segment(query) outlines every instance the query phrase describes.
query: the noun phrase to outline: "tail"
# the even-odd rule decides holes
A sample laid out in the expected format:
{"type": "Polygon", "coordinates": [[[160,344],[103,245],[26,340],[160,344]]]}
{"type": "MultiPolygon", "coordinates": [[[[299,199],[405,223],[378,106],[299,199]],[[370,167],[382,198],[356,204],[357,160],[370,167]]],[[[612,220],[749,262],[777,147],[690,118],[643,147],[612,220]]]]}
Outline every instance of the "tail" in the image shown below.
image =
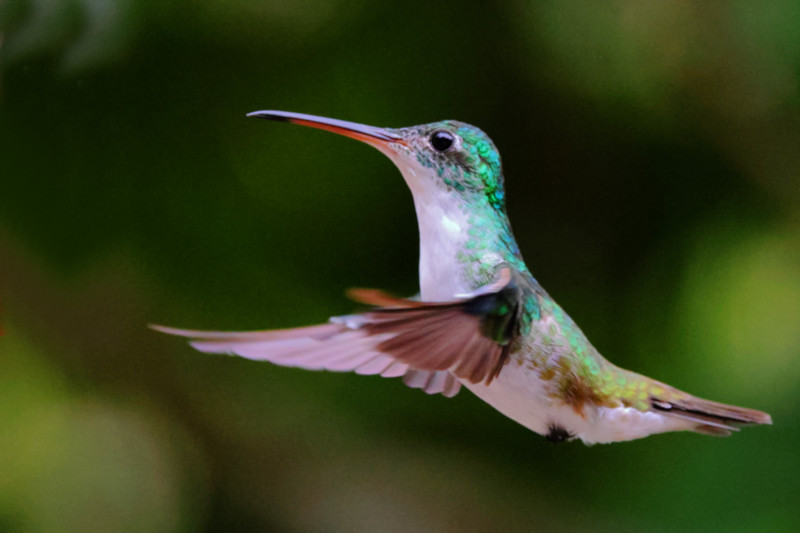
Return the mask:
{"type": "Polygon", "coordinates": [[[771,415],[757,410],[714,402],[679,392],[676,398],[663,399],[653,398],[651,402],[652,409],[667,416],[681,419],[694,424],[687,429],[700,433],[716,436],[728,436],[734,431],[739,431],[740,426],[772,424],[771,415]]]}

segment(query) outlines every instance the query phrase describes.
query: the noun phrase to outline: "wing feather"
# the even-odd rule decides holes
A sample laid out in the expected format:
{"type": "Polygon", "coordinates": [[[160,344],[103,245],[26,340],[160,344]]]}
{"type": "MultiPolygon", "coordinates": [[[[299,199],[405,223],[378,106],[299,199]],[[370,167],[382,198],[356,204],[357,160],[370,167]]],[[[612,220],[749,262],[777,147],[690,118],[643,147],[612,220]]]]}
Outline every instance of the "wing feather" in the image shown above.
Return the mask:
{"type": "Polygon", "coordinates": [[[497,317],[497,309],[514,308],[517,302],[509,300],[508,288],[513,277],[505,267],[500,272],[497,281],[476,291],[474,296],[448,302],[424,302],[397,298],[381,292],[361,289],[350,293],[357,299],[363,302],[385,305],[359,314],[332,318],[329,323],[292,329],[246,332],[228,332],[185,330],[158,326],[151,326],[161,332],[189,338],[192,346],[201,352],[235,354],[252,360],[267,361],[278,365],[316,370],[349,371],[365,375],[380,375],[384,377],[402,377],[405,384],[432,394],[455,395],[461,387],[460,379],[475,383],[483,381],[489,383],[502,369],[509,344],[515,331],[515,313],[504,322],[503,331],[493,333],[491,339],[486,332],[486,320],[497,317]]]}

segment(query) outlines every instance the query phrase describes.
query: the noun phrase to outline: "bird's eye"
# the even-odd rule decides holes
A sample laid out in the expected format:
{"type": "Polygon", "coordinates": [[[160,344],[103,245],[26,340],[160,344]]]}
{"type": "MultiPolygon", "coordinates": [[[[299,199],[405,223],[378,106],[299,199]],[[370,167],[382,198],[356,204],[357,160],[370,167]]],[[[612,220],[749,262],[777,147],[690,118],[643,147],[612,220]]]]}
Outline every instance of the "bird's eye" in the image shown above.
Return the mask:
{"type": "Polygon", "coordinates": [[[453,146],[455,139],[454,135],[447,131],[439,130],[432,133],[429,139],[430,143],[434,150],[440,152],[444,152],[453,146]]]}

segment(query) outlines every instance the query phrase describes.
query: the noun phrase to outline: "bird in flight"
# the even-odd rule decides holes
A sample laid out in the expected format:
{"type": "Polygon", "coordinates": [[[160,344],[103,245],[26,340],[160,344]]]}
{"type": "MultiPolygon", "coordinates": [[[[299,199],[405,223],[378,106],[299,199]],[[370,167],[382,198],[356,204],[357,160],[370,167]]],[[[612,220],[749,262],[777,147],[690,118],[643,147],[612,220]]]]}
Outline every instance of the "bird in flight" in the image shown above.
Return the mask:
{"type": "Polygon", "coordinates": [[[474,126],[450,120],[403,128],[380,128],[344,121],[284,111],[257,111],[247,116],[293,123],[330,131],[363,141],[381,151],[396,164],[413,195],[420,235],[420,299],[403,299],[375,290],[351,290],[351,298],[374,307],[363,313],[334,317],[327,323],[292,329],[246,332],[210,332],[151,326],[159,331],[189,338],[192,346],[202,352],[231,354],[284,366],[401,378],[407,386],[452,398],[464,387],[505,415],[554,442],[579,439],[588,444],[631,440],[657,433],[685,430],[719,436],[728,435],[743,425],[771,424],[771,417],[763,412],[702,399],[650,378],[616,366],[603,358],[574,322],[538,283],[523,260],[506,215],[504,181],[498,150],[486,134],[474,126]]]}

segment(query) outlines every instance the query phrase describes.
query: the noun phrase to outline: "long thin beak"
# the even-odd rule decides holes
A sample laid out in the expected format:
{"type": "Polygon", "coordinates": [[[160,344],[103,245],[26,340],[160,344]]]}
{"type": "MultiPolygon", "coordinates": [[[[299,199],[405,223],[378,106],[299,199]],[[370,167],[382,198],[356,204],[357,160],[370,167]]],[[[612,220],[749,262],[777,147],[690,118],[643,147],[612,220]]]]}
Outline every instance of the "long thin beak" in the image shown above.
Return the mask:
{"type": "Polygon", "coordinates": [[[386,148],[389,143],[396,143],[405,144],[403,138],[387,129],[346,121],[298,113],[268,110],[252,112],[246,116],[287,122],[329,131],[362,141],[379,148],[386,148]]]}

